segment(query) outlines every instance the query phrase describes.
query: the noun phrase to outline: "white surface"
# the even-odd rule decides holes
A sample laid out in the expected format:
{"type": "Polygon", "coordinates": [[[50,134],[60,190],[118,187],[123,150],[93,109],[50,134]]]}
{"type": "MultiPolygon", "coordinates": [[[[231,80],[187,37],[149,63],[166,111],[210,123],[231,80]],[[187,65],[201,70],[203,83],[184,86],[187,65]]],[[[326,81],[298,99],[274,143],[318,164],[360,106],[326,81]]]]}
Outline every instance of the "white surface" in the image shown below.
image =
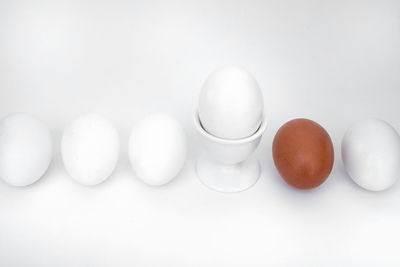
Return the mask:
{"type": "Polygon", "coordinates": [[[341,146],[341,154],[345,170],[356,183],[367,190],[376,191],[386,190],[396,182],[400,177],[400,136],[393,127],[384,121],[375,119],[367,119],[354,123],[346,132],[343,138],[341,146]]]}
{"type": "Polygon", "coordinates": [[[242,68],[237,66],[224,66],[214,71],[208,76],[203,85],[200,92],[198,108],[198,114],[203,128],[209,133],[219,138],[232,139],[239,139],[248,137],[254,134],[261,124],[264,109],[262,92],[257,82],[252,75],[242,68]]]}
{"type": "Polygon", "coordinates": [[[129,138],[129,157],[132,168],[135,174],[145,183],[156,186],[164,185],[176,177],[182,169],[186,160],[187,150],[187,144],[186,135],[180,123],[174,118],[164,113],[157,113],[147,116],[139,122],[134,125],[129,138]]]}
{"type": "Polygon", "coordinates": [[[374,193],[360,189],[345,173],[340,158],[340,143],[346,129],[356,120],[372,117],[382,118],[400,131],[400,49],[399,1],[200,1],[196,2],[132,1],[17,1],[0,1],[0,116],[16,111],[30,111],[48,124],[54,132],[55,143],[59,145],[61,129],[76,116],[88,111],[95,111],[108,117],[118,128],[121,138],[121,156],[115,172],[105,183],[95,187],[83,187],[71,180],[61,162],[57,145],[56,156],[46,175],[31,187],[19,189],[0,183],[0,265],[91,265],[182,266],[261,265],[265,264],[295,266],[380,265],[399,265],[400,213],[400,182],[386,192],[374,193]],[[203,81],[212,70],[219,66],[232,63],[242,65],[253,74],[263,91],[266,111],[270,123],[256,154],[262,165],[263,173],[258,183],[250,190],[237,194],[221,194],[204,187],[195,176],[194,160],[200,152],[192,121],[203,81]],[[311,191],[300,191],[290,188],[277,174],[271,156],[271,141],[278,128],[285,122],[296,117],[306,117],[317,121],[329,132],[335,146],[335,164],[329,179],[320,187],[311,191]],[[188,133],[189,149],[188,161],[180,175],[171,183],[160,188],[148,187],[135,178],[130,168],[127,151],[128,138],[131,127],[147,114],[155,111],[165,111],[177,117],[188,133]]]}
{"type": "Polygon", "coordinates": [[[52,150],[53,150],[51,134],[47,126],[41,121],[29,114],[23,113],[14,113],[2,118],[0,122],[0,179],[13,186],[26,186],[32,184],[42,177],[48,168],[52,159],[52,150]]]}
{"type": "Polygon", "coordinates": [[[88,113],[75,118],[63,131],[61,142],[61,155],[65,168],[71,177],[82,185],[92,186],[103,182],[111,175],[115,168],[118,161],[120,148],[119,145],[119,136],[117,131],[111,122],[107,119],[95,113],[88,113]]]}

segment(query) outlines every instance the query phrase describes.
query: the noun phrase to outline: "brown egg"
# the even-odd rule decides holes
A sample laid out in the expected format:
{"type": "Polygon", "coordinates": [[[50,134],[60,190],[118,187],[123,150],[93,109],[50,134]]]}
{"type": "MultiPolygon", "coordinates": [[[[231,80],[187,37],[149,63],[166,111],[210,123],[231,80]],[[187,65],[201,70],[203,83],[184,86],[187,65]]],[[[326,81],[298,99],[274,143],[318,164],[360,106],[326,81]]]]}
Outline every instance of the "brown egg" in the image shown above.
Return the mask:
{"type": "Polygon", "coordinates": [[[273,157],[276,168],[284,180],[290,185],[299,189],[310,189],[318,186],[326,180],[332,170],[334,159],[334,151],[331,139],[325,129],[315,122],[307,119],[295,119],[286,123],[279,129],[274,138],[273,145],[273,157]]]}

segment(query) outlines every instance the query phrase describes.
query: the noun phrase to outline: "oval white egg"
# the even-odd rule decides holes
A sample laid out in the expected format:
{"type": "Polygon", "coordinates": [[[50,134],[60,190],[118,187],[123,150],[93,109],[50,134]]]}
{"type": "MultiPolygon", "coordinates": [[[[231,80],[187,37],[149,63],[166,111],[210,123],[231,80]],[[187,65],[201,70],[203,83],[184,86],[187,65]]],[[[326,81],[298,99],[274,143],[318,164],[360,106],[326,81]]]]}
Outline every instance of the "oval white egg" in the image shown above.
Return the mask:
{"type": "Polygon", "coordinates": [[[61,144],[61,152],[63,161],[66,169],[70,176],[78,182],[84,185],[95,185],[101,183],[109,177],[115,168],[119,155],[119,137],[116,129],[108,120],[99,115],[90,113],[81,116],[75,119],[64,131],[61,144]]]}
{"type": "Polygon", "coordinates": [[[15,113],[8,116],[1,120],[0,125],[0,177],[9,184],[15,186],[26,186],[35,182],[43,176],[50,164],[52,157],[52,144],[51,133],[45,124],[31,115],[23,113],[15,113]]]}
{"type": "Polygon", "coordinates": [[[348,129],[342,140],[342,158],[345,169],[354,182],[365,189],[373,191],[380,191],[390,188],[400,177],[400,136],[392,126],[382,120],[374,119],[368,119],[355,124],[348,129]]]}
{"type": "Polygon", "coordinates": [[[132,167],[136,175],[145,183],[151,185],[162,185],[169,182],[179,173],[183,166],[186,158],[187,149],[185,133],[178,121],[167,115],[162,113],[158,113],[149,116],[138,123],[131,131],[129,142],[129,156],[132,167]]]}
{"type": "Polygon", "coordinates": [[[200,94],[198,111],[200,120],[202,125],[207,132],[217,137],[229,139],[237,139],[249,137],[256,132],[260,125],[263,118],[263,96],[258,84],[252,75],[243,69],[235,66],[228,66],[217,70],[208,76],[202,88],[200,94]]]}

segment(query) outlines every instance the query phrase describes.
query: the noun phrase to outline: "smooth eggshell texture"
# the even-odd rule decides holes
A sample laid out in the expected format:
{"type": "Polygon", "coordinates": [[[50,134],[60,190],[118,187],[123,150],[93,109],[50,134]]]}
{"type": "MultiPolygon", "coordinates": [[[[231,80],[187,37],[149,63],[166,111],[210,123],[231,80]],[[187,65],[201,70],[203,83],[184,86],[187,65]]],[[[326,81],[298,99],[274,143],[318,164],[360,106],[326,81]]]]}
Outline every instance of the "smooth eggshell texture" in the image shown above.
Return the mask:
{"type": "Polygon", "coordinates": [[[9,184],[15,186],[26,186],[32,184],[42,177],[48,168],[52,158],[52,144],[51,133],[45,124],[31,115],[23,113],[15,113],[4,118],[0,123],[0,177],[9,184]]]}
{"type": "Polygon", "coordinates": [[[342,158],[345,169],[354,182],[365,189],[373,191],[380,191],[390,188],[400,177],[400,139],[399,135],[393,127],[384,121],[376,119],[368,119],[359,122],[350,127],[345,134],[342,141],[342,158]]]}
{"type": "Polygon", "coordinates": [[[169,182],[179,173],[183,166],[186,158],[187,149],[186,138],[184,131],[178,121],[168,115],[161,113],[157,113],[147,117],[134,126],[131,132],[129,143],[129,156],[132,167],[136,175],[145,183],[151,185],[162,185],[169,182]]]}
{"type": "Polygon", "coordinates": [[[276,167],[283,179],[290,185],[299,189],[310,189],[318,186],[326,180],[332,169],[334,161],[334,151],[331,139],[326,131],[320,125],[313,121],[306,119],[295,119],[286,123],[280,128],[275,136],[273,143],[273,158],[276,167]]]}
{"type": "Polygon", "coordinates": [[[235,66],[229,66],[217,70],[208,76],[204,84],[200,94],[198,111],[200,120],[205,130],[209,133],[217,137],[229,139],[238,139],[250,136],[256,132],[260,125],[263,117],[263,95],[256,80],[245,70],[235,66]]]}
{"type": "Polygon", "coordinates": [[[73,179],[84,185],[95,185],[101,183],[109,177],[115,168],[119,155],[119,137],[115,128],[108,120],[97,114],[85,114],[74,120],[64,131],[61,144],[61,152],[64,164],[66,169],[73,179]]]}

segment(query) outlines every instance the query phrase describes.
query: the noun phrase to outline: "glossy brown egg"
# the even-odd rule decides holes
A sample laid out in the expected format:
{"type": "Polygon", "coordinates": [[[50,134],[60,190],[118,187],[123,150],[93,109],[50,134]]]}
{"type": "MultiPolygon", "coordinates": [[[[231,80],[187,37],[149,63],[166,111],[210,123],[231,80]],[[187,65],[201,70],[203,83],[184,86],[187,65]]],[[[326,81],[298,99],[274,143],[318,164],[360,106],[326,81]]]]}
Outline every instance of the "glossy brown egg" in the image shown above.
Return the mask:
{"type": "Polygon", "coordinates": [[[276,168],[284,180],[290,185],[299,189],[310,189],[318,186],[326,180],[332,169],[334,161],[334,150],[330,137],[323,127],[311,120],[305,119],[295,119],[286,123],[279,129],[274,138],[273,145],[273,157],[276,168]]]}

